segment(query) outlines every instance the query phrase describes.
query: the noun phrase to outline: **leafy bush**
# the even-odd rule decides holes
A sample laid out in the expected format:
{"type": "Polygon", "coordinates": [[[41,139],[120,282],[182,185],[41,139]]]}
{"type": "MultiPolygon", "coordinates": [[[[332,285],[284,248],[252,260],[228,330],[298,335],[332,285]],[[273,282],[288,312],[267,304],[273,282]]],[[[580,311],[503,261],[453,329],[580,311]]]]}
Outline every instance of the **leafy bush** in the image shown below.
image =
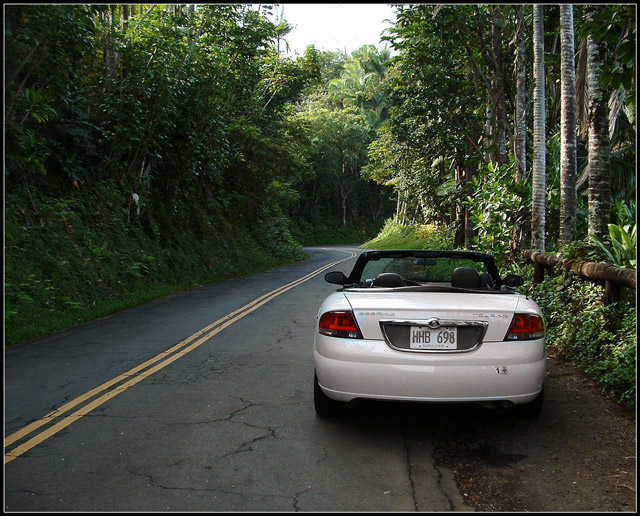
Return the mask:
{"type": "Polygon", "coordinates": [[[291,233],[289,226],[289,219],[281,215],[275,215],[270,217],[262,225],[256,236],[256,241],[271,255],[280,260],[301,259],[305,256],[300,245],[294,238],[291,233]]]}
{"type": "Polygon", "coordinates": [[[570,272],[565,276],[547,277],[542,283],[530,286],[527,292],[537,301],[545,315],[547,330],[547,345],[561,358],[570,361],[579,368],[596,379],[602,386],[606,394],[614,394],[621,402],[635,407],[636,387],[636,308],[626,300],[608,306],[602,305],[603,287],[580,279],[578,275],[570,272]]]}
{"type": "Polygon", "coordinates": [[[634,224],[633,226],[629,225],[622,226],[610,224],[608,225],[609,235],[608,239],[602,240],[594,237],[594,243],[600,247],[607,257],[607,262],[620,267],[637,268],[636,245],[636,238],[637,226],[634,224]]]}
{"type": "Polygon", "coordinates": [[[527,207],[530,203],[531,195],[531,185],[527,183],[519,183],[515,180],[514,163],[509,166],[500,166],[490,161],[473,179],[473,185],[474,195],[468,198],[464,203],[471,211],[473,225],[477,232],[477,236],[474,240],[495,256],[498,262],[505,261],[504,266],[515,262],[517,258],[517,244],[520,239],[520,233],[527,220],[527,207]]]}

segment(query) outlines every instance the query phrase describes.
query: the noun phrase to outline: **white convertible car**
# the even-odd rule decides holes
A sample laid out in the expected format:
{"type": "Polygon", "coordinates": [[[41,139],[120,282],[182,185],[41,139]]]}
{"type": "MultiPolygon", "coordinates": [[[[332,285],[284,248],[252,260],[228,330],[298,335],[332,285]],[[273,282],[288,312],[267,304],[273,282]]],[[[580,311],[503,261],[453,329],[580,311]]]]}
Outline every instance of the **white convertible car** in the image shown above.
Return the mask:
{"type": "Polygon", "coordinates": [[[515,287],[522,285],[522,278],[514,275],[501,278],[492,257],[488,254],[466,251],[403,250],[399,251],[366,251],[359,256],[350,275],[334,271],[326,274],[325,281],[342,286],[326,298],[319,310],[314,343],[314,401],[317,414],[323,416],[338,415],[349,400],[365,399],[428,402],[474,402],[501,409],[512,407],[522,414],[536,416],[541,410],[546,366],[545,327],[540,308],[533,300],[516,292],[515,287]]]}

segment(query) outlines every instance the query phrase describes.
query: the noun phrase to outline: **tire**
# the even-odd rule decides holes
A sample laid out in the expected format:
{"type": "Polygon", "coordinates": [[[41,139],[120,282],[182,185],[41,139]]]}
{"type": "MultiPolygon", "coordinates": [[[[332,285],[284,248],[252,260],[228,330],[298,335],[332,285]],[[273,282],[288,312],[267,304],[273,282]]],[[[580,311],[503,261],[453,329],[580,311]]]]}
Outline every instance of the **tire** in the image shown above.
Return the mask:
{"type": "Polygon", "coordinates": [[[324,394],[319,384],[317,376],[314,370],[314,407],[318,416],[325,417],[330,417],[337,416],[343,413],[345,405],[344,403],[330,398],[324,394]]]}
{"type": "Polygon", "coordinates": [[[538,396],[531,402],[524,404],[515,406],[514,409],[517,415],[521,417],[528,418],[533,418],[538,417],[542,409],[544,398],[544,387],[538,396]]]}

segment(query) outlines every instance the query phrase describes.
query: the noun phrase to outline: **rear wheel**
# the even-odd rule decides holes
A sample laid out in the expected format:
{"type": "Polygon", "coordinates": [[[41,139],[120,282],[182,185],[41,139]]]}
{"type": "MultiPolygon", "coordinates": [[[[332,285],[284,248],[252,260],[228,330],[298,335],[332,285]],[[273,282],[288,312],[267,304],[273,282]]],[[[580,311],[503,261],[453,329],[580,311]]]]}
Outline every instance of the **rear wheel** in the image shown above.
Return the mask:
{"type": "Polygon", "coordinates": [[[314,370],[314,405],[316,413],[320,416],[327,417],[340,415],[344,410],[344,403],[330,398],[322,391],[318,381],[317,375],[314,370]]]}

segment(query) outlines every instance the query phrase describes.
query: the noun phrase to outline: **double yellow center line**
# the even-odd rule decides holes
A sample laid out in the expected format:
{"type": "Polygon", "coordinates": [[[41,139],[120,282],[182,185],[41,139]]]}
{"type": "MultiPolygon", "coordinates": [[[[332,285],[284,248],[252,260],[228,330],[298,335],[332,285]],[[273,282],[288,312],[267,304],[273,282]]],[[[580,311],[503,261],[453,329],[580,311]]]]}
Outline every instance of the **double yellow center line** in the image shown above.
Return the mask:
{"type": "Polygon", "coordinates": [[[5,438],[5,464],[10,462],[121,393],[192,351],[224,329],[282,294],[309,280],[336,265],[355,257],[356,253],[352,251],[341,251],[348,252],[350,256],[331,263],[260,297],[202,329],[174,346],[143,363],[93,389],[56,409],[38,420],[5,438]],[[42,427],[51,423],[62,415],[85,403],[79,409],[7,452],[8,447],[18,442],[42,427]],[[104,392],[105,393],[89,402],[92,398],[104,392]]]}

